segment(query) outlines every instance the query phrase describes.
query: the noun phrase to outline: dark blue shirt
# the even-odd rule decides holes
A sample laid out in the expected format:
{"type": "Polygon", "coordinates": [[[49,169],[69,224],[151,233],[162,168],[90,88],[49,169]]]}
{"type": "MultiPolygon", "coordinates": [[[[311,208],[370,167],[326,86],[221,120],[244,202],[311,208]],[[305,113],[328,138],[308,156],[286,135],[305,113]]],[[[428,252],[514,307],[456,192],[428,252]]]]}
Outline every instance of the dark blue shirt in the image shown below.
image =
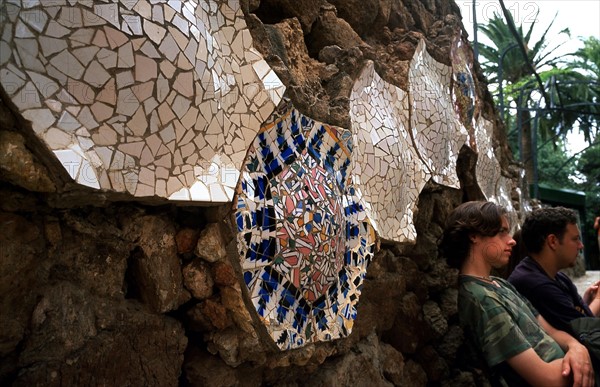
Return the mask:
{"type": "Polygon", "coordinates": [[[516,267],[508,279],[522,295],[526,297],[538,311],[554,328],[572,333],[569,323],[573,319],[586,316],[590,317],[594,316],[579,294],[575,285],[564,273],[558,272],[555,279],[551,279],[537,262],[530,257],[525,257],[516,267]]]}

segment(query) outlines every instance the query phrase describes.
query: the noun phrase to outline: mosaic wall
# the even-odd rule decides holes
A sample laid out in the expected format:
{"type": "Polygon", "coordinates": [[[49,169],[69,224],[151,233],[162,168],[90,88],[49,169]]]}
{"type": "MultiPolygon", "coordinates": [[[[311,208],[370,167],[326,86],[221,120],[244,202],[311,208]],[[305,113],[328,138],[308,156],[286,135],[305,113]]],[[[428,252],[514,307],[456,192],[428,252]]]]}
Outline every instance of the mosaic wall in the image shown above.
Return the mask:
{"type": "Polygon", "coordinates": [[[452,187],[459,188],[459,182],[456,170],[456,162],[460,148],[467,142],[467,132],[455,112],[451,88],[452,68],[436,61],[426,52],[424,40],[420,40],[410,65],[409,74],[409,102],[411,113],[410,127],[415,146],[433,180],[440,184],[452,187]]]}
{"type": "Polygon", "coordinates": [[[352,179],[359,194],[360,201],[370,218],[380,237],[401,242],[412,242],[416,240],[416,232],[413,221],[413,215],[417,205],[418,196],[430,175],[414,145],[409,128],[409,106],[407,93],[395,86],[383,81],[375,71],[373,63],[368,62],[354,86],[350,99],[350,112],[352,123],[354,144],[352,179]]]}
{"type": "Polygon", "coordinates": [[[507,214],[511,228],[512,233],[518,228],[519,222],[517,212],[513,206],[511,198],[512,198],[513,184],[512,180],[501,175],[501,167],[495,155],[492,142],[493,136],[493,124],[490,122],[480,117],[475,126],[475,140],[478,153],[478,158],[476,166],[476,178],[479,186],[486,199],[502,206],[508,210],[507,214]]]}
{"type": "Polygon", "coordinates": [[[252,303],[272,338],[281,349],[297,348],[311,342],[331,340],[347,336],[351,331],[356,314],[356,308],[367,266],[374,253],[375,233],[355,195],[348,174],[352,149],[352,137],[349,130],[317,122],[290,108],[282,116],[262,128],[250,149],[242,174],[237,203],[236,217],[242,270],[252,303]]]}
{"type": "Polygon", "coordinates": [[[452,67],[434,61],[421,40],[410,64],[407,92],[381,80],[370,61],[362,71],[350,94],[351,128],[334,127],[305,116],[284,99],[285,87],[254,47],[237,0],[199,1],[158,0],[140,1],[3,0],[0,5],[0,83],[16,107],[77,183],[103,190],[128,193],[136,197],[155,196],[181,201],[234,202],[239,260],[245,286],[243,291],[268,334],[282,351],[350,335],[362,284],[378,238],[413,243],[417,237],[413,219],[419,195],[428,180],[456,188],[460,187],[455,167],[459,149],[466,143],[479,153],[476,175],[482,191],[490,199],[510,208],[511,181],[501,176],[490,139],[493,124],[476,117],[476,103],[468,53],[456,40],[452,50],[452,67]]]}
{"type": "Polygon", "coordinates": [[[0,6],[3,27],[0,43],[0,82],[24,117],[32,122],[34,130],[53,152],[76,182],[90,187],[129,193],[136,196],[157,196],[177,200],[227,202],[232,200],[240,169],[247,151],[262,123],[267,120],[284,93],[285,88],[261,56],[252,46],[252,39],[237,1],[128,1],[4,0],[0,6]]]}
{"type": "Polygon", "coordinates": [[[460,31],[456,31],[456,35],[451,46],[450,57],[452,64],[452,94],[456,113],[469,134],[470,138],[470,145],[477,152],[477,145],[474,141],[475,134],[474,131],[474,119],[477,102],[474,80],[472,75],[471,68],[473,61],[470,51],[463,42],[460,31]]]}

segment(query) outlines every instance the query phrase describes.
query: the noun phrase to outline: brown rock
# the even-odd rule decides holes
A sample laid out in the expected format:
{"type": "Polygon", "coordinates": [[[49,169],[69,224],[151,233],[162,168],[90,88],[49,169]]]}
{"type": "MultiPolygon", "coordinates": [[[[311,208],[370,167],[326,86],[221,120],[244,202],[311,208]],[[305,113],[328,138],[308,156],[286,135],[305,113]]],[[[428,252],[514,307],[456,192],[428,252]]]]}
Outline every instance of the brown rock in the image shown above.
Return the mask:
{"type": "Polygon", "coordinates": [[[209,336],[208,349],[210,353],[217,354],[229,366],[236,367],[244,362],[252,361],[255,364],[263,364],[266,360],[266,356],[265,349],[258,340],[258,337],[254,334],[248,334],[235,329],[228,329],[220,331],[212,332],[209,336]]]}
{"type": "Polygon", "coordinates": [[[130,280],[128,285],[134,288],[134,293],[153,310],[161,313],[176,309],[183,301],[180,296],[183,289],[182,284],[182,275],[174,237],[175,233],[174,224],[163,217],[146,215],[133,219],[126,229],[127,234],[135,233],[132,239],[137,239],[138,247],[131,256],[128,270],[130,280]]]}
{"type": "Polygon", "coordinates": [[[209,299],[204,302],[201,309],[203,314],[208,317],[213,326],[218,329],[222,330],[232,325],[232,322],[227,313],[226,309],[220,304],[209,299]]]}
{"type": "Polygon", "coordinates": [[[412,30],[415,26],[415,21],[411,13],[404,3],[404,1],[392,1],[391,3],[389,20],[388,25],[391,30],[397,29],[408,30],[412,30]]]}
{"type": "Polygon", "coordinates": [[[263,20],[270,20],[293,19],[297,19],[301,25],[303,30],[309,33],[313,27],[313,25],[318,16],[321,5],[326,4],[325,0],[261,0],[260,5],[255,12],[258,17],[263,20]]]}
{"type": "Polygon", "coordinates": [[[412,360],[408,360],[405,364],[404,369],[404,382],[398,385],[402,386],[427,386],[427,375],[420,364],[412,360]]]}
{"type": "Polygon", "coordinates": [[[182,254],[192,252],[198,241],[199,231],[194,229],[188,228],[183,228],[177,232],[175,237],[177,248],[177,253],[182,254]]]}
{"type": "MultiPolygon", "coordinates": [[[[255,334],[255,331],[250,313],[243,300],[242,293],[238,283],[233,287],[224,287],[220,288],[222,305],[229,311],[231,317],[235,323],[235,325],[248,334],[255,334]]],[[[256,313],[253,309],[252,313],[256,313]]]]}
{"type": "Polygon", "coordinates": [[[440,307],[445,318],[447,319],[459,312],[458,311],[458,306],[457,302],[458,298],[458,290],[455,288],[448,288],[443,291],[441,295],[440,307]]]}
{"type": "Polygon", "coordinates": [[[110,298],[123,296],[123,284],[129,256],[132,246],[122,238],[121,230],[115,224],[114,208],[108,208],[102,211],[94,208],[78,208],[77,214],[70,212],[62,213],[60,218],[56,219],[49,217],[45,224],[44,232],[51,248],[47,250],[48,256],[46,263],[49,267],[40,271],[51,280],[66,280],[84,284],[86,288],[98,295],[102,295],[110,298]]]}
{"type": "Polygon", "coordinates": [[[427,381],[431,382],[435,382],[439,381],[448,376],[449,373],[448,364],[441,358],[437,352],[432,346],[428,345],[421,349],[417,354],[416,358],[421,366],[425,372],[427,376],[427,381]]]}
{"type": "Polygon", "coordinates": [[[371,385],[376,386],[392,386],[392,383],[384,377],[384,368],[388,368],[389,364],[385,365],[386,361],[384,357],[389,351],[382,351],[379,340],[375,334],[371,334],[370,336],[360,341],[355,347],[354,351],[348,353],[344,356],[331,359],[319,367],[318,371],[311,375],[303,378],[303,384],[308,385],[331,386],[367,386],[371,385]]]}
{"type": "Polygon", "coordinates": [[[42,165],[35,161],[30,151],[26,148],[24,139],[19,133],[0,130],[0,172],[6,180],[13,184],[35,192],[56,192],[56,185],[50,180],[48,170],[42,165]]]}
{"type": "Polygon", "coordinates": [[[357,309],[357,318],[353,329],[353,333],[363,337],[371,333],[374,326],[379,333],[391,329],[402,305],[406,287],[404,280],[401,276],[387,273],[378,278],[365,281],[364,288],[357,309]],[[380,313],[383,309],[387,312],[384,314],[380,313]]]}
{"type": "Polygon", "coordinates": [[[448,360],[451,365],[457,355],[457,353],[464,340],[464,336],[463,331],[458,325],[451,325],[446,334],[443,338],[438,348],[439,353],[444,359],[448,360]]]}
{"type": "Polygon", "coordinates": [[[26,275],[26,272],[32,268],[29,266],[34,264],[36,247],[41,247],[40,232],[37,226],[20,215],[8,213],[0,213],[0,294],[5,294],[15,286],[17,285],[19,277],[26,275]],[[21,259],[13,259],[18,256],[21,259]]]}
{"type": "Polygon", "coordinates": [[[408,354],[415,353],[424,335],[424,323],[419,300],[414,293],[408,293],[402,298],[401,307],[395,319],[394,324],[390,330],[383,335],[383,339],[404,354],[408,354]]]}
{"type": "Polygon", "coordinates": [[[362,35],[371,31],[370,30],[380,12],[380,0],[329,0],[327,1],[335,6],[339,17],[343,18],[353,29],[357,34],[362,35]]]}
{"type": "Polygon", "coordinates": [[[266,384],[262,375],[260,368],[242,364],[235,368],[228,365],[219,357],[197,348],[193,348],[188,351],[183,370],[183,378],[186,386],[195,387],[223,387],[246,386],[260,386],[266,384]]]}
{"type": "Polygon", "coordinates": [[[225,258],[227,254],[225,247],[227,243],[220,225],[216,223],[209,223],[201,232],[196,246],[195,253],[197,256],[209,262],[216,262],[225,258]]]}
{"type": "Polygon", "coordinates": [[[47,385],[76,385],[93,381],[99,385],[138,385],[142,380],[148,385],[177,385],[187,340],[181,325],[171,318],[151,314],[134,303],[119,301],[103,301],[86,291],[64,282],[45,289],[44,296],[36,307],[32,320],[31,334],[22,344],[18,376],[15,374],[14,386],[47,385]]]}
{"type": "Polygon", "coordinates": [[[196,260],[186,265],[183,269],[183,279],[185,287],[190,291],[193,297],[200,300],[208,298],[213,295],[213,288],[214,282],[209,269],[206,264],[198,260],[196,260]]]}
{"type": "Polygon", "coordinates": [[[48,219],[45,224],[45,228],[44,230],[45,236],[49,243],[53,246],[57,246],[62,240],[62,233],[60,223],[57,219],[48,219]]]}
{"type": "Polygon", "coordinates": [[[336,45],[344,49],[360,46],[364,43],[358,34],[354,31],[349,23],[345,20],[337,15],[334,7],[330,6],[321,7],[319,16],[311,32],[307,37],[308,51],[312,57],[317,57],[319,52],[326,46],[336,45]]]}
{"type": "Polygon", "coordinates": [[[239,279],[233,268],[229,263],[221,262],[217,262],[212,266],[212,271],[214,279],[216,285],[223,286],[232,286],[238,282],[239,279]]]}
{"type": "Polygon", "coordinates": [[[235,368],[226,364],[220,357],[195,349],[193,353],[187,357],[184,367],[184,376],[188,386],[195,387],[235,387],[239,385],[238,375],[235,368]]]}
{"type": "Polygon", "coordinates": [[[382,354],[383,362],[382,367],[383,373],[386,379],[390,380],[394,385],[401,385],[403,379],[404,363],[404,359],[403,355],[391,346],[385,343],[380,343],[380,350],[382,354]]]}
{"type": "Polygon", "coordinates": [[[438,304],[432,301],[427,301],[423,306],[423,316],[425,321],[432,332],[434,338],[440,338],[446,333],[448,328],[448,324],[442,313],[441,309],[439,308],[438,304]]]}
{"type": "Polygon", "coordinates": [[[225,363],[230,366],[235,367],[242,363],[241,353],[239,347],[240,344],[237,330],[232,329],[222,331],[214,332],[210,335],[210,341],[207,348],[212,354],[218,354],[225,363]]]}
{"type": "Polygon", "coordinates": [[[318,58],[322,62],[329,64],[334,64],[341,55],[343,51],[339,46],[335,45],[330,45],[332,46],[327,46],[322,48],[319,52],[318,58]]]}

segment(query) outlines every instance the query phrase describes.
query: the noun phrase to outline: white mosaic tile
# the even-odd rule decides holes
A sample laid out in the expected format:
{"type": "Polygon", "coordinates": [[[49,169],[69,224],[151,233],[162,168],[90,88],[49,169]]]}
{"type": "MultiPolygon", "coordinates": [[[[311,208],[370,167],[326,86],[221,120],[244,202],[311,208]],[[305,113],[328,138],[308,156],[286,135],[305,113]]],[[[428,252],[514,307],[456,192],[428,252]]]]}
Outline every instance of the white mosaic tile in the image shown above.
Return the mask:
{"type": "Polygon", "coordinates": [[[459,181],[456,172],[456,162],[460,148],[467,142],[467,131],[458,119],[454,109],[450,87],[452,76],[452,68],[436,61],[427,53],[424,41],[420,40],[409,67],[409,103],[411,111],[411,129],[416,148],[435,182],[452,187],[459,188],[459,181]]]}
{"type": "Polygon", "coordinates": [[[477,121],[475,128],[475,140],[478,156],[476,167],[476,176],[478,184],[482,192],[488,200],[496,196],[498,184],[501,176],[499,163],[495,156],[492,142],[493,136],[493,124],[481,117],[477,121]]]}
{"type": "Polygon", "coordinates": [[[0,5],[0,11],[9,16],[0,41],[0,82],[22,114],[33,122],[34,130],[57,155],[72,164],[75,158],[84,174],[70,173],[74,180],[84,185],[130,193],[137,196],[160,196],[172,199],[223,202],[231,201],[244,157],[262,122],[269,117],[284,95],[285,87],[253,47],[238,0],[201,2],[154,0],[150,2],[121,0],[107,3],[53,1],[49,2],[13,2],[0,5]],[[147,172],[146,166],[161,167],[162,177],[147,172]],[[86,128],[86,136],[72,134],[86,128]],[[255,91],[251,94],[245,93],[250,87],[255,91]]]}
{"type": "Polygon", "coordinates": [[[419,193],[428,179],[425,166],[417,154],[409,132],[409,110],[407,94],[402,90],[382,80],[375,71],[372,62],[368,62],[354,86],[350,98],[350,110],[354,143],[358,145],[353,151],[351,175],[354,186],[357,187],[357,194],[379,236],[386,239],[402,242],[416,242],[416,232],[413,221],[413,215],[416,208],[419,193]]]}

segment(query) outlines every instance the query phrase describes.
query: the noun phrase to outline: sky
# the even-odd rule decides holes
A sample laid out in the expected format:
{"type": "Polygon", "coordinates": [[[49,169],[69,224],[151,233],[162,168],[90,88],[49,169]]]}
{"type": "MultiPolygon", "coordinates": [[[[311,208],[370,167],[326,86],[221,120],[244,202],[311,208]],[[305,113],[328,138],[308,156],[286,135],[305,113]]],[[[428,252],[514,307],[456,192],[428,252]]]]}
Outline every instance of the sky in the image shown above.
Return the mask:
{"type": "MultiPolygon", "coordinates": [[[[517,1],[505,0],[504,4],[510,12],[517,26],[522,24],[525,32],[529,29],[531,23],[535,22],[531,40],[536,42],[552,20],[556,14],[556,20],[546,36],[556,40],[556,44],[566,41],[565,45],[555,52],[559,55],[574,51],[583,46],[578,38],[593,36],[600,38],[600,0],[543,0],[531,1],[523,0],[517,1]],[[571,35],[570,40],[566,35],[558,33],[565,28],[569,28],[571,35]]],[[[497,13],[502,15],[502,10],[498,0],[474,0],[476,4],[476,16],[478,24],[485,24],[497,13]]],[[[463,16],[463,24],[469,35],[469,39],[473,41],[473,0],[455,0],[463,16]]],[[[571,154],[583,149],[586,145],[581,134],[575,132],[567,138],[567,148],[571,154]]],[[[486,41],[482,33],[478,31],[478,39],[481,43],[486,41]]]]}

